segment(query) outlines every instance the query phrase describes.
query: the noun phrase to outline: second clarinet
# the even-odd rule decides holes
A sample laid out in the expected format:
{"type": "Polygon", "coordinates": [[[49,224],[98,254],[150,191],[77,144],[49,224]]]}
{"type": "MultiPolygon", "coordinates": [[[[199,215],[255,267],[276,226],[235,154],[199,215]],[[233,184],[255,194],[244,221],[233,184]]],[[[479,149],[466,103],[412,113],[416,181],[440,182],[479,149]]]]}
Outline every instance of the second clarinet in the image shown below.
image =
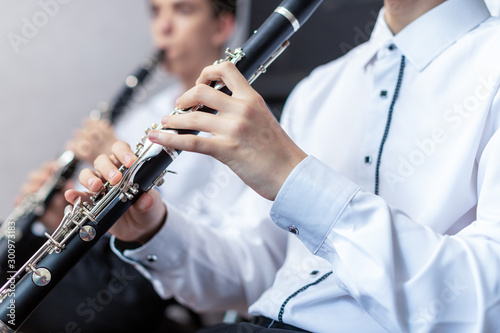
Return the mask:
{"type": "MultiPolygon", "coordinates": [[[[38,238],[27,237],[33,224],[42,216],[56,193],[60,192],[69,178],[71,178],[80,162],[76,154],[71,150],[65,150],[58,158],[56,162],[56,168],[51,175],[36,192],[26,197],[5,220],[0,227],[0,281],[6,281],[9,273],[14,270],[15,262],[25,262],[33,253],[26,253],[23,248],[29,246],[28,242],[38,242],[38,238]]],[[[145,60],[134,74],[130,75],[126,78],[124,87],[120,91],[110,107],[103,103],[89,114],[92,119],[106,119],[114,123],[129,104],[137,91],[164,57],[164,51],[155,51],[153,55],[145,60]]]]}

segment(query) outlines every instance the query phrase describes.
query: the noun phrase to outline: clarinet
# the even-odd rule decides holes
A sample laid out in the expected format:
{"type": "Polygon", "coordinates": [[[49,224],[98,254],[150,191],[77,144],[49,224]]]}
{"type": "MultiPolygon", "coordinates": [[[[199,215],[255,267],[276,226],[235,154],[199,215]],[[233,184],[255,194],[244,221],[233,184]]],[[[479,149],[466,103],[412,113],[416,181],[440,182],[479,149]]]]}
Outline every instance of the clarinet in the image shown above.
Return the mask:
{"type": "MultiPolygon", "coordinates": [[[[0,228],[0,279],[6,282],[8,272],[13,270],[15,266],[15,247],[29,231],[34,222],[40,218],[56,193],[60,192],[68,180],[72,177],[79,162],[77,156],[70,150],[66,150],[59,157],[56,162],[56,169],[44,183],[38,191],[26,197],[14,210],[3,223],[0,228]]],[[[156,51],[153,55],[147,58],[136,72],[126,78],[125,85],[114,100],[113,106],[110,109],[107,104],[101,103],[97,109],[93,110],[90,114],[90,118],[95,120],[102,119],[106,119],[113,123],[123,112],[137,90],[163,58],[163,51],[156,51]]],[[[22,262],[30,257],[20,258],[16,258],[22,262]]]]}
{"type": "MultiPolygon", "coordinates": [[[[123,177],[119,183],[113,186],[106,182],[101,190],[91,198],[92,203],[77,201],[72,208],[68,206],[65,211],[65,215],[61,223],[52,235],[44,234],[48,239],[41,247],[0,289],[0,332],[15,332],[59,281],[92,247],[96,243],[142,194],[163,183],[163,178],[171,162],[178,157],[181,151],[155,144],[145,137],[137,146],[136,152],[137,160],[128,168],[120,167],[123,177]]],[[[284,0],[253,35],[239,48],[234,51],[227,50],[225,59],[218,60],[233,62],[251,84],[280,55],[289,44],[288,40],[312,14],[323,0],[284,0]]],[[[180,114],[198,111],[216,114],[217,110],[209,109],[201,104],[187,109],[175,109],[171,114],[180,114]]],[[[198,131],[165,129],[160,125],[153,124],[152,129],[172,131],[181,134],[198,134],[198,131]]],[[[230,94],[222,82],[213,82],[212,87],[230,94]]]]}

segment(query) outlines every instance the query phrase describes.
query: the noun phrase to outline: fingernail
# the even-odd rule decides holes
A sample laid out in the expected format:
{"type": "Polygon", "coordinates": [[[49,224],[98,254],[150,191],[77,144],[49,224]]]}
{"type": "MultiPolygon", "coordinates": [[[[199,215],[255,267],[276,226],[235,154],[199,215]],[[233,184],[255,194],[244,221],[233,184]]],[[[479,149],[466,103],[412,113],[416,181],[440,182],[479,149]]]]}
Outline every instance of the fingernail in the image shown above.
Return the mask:
{"type": "Polygon", "coordinates": [[[155,131],[150,131],[148,134],[148,139],[153,142],[156,142],[157,141],[159,137],[159,133],[155,131]]]}
{"type": "Polygon", "coordinates": [[[168,120],[169,116],[167,115],[165,116],[163,116],[161,120],[162,125],[163,124],[166,124],[168,120]]]}
{"type": "Polygon", "coordinates": [[[180,102],[180,98],[178,98],[177,100],[176,98],[175,105],[177,107],[179,107],[180,102]]]}
{"type": "Polygon", "coordinates": [[[94,178],[90,179],[88,181],[88,187],[89,189],[93,189],[93,184],[95,183],[96,179],[94,178]]]}
{"type": "Polygon", "coordinates": [[[76,197],[74,193],[70,192],[65,192],[65,196],[68,202],[73,203],[76,201],[76,197]]]}
{"type": "Polygon", "coordinates": [[[114,170],[110,171],[108,174],[108,178],[111,180],[118,172],[114,170]]]}
{"type": "Polygon", "coordinates": [[[124,157],[124,161],[127,166],[128,166],[132,163],[135,158],[135,155],[130,154],[126,154],[124,157]]]}

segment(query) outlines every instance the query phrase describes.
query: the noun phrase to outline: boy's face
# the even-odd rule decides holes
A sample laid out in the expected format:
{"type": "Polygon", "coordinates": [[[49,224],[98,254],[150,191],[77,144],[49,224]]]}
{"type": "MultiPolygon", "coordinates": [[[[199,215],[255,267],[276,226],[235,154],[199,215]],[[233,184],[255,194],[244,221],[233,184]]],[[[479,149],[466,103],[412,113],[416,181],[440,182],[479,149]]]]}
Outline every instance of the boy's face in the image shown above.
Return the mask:
{"type": "Polygon", "coordinates": [[[151,30],[154,44],[157,48],[165,51],[166,55],[164,63],[167,70],[175,75],[181,76],[185,75],[192,76],[195,70],[198,75],[200,69],[216,60],[223,42],[220,41],[220,19],[214,16],[211,0],[150,0],[152,16],[151,30]]]}

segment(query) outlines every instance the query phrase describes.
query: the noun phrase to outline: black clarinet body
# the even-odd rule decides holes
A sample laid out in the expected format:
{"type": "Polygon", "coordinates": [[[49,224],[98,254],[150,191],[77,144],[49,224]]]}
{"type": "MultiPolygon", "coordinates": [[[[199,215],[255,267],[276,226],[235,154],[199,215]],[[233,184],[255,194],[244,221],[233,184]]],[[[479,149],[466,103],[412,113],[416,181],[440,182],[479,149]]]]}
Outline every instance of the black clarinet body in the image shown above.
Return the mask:
{"type": "Polygon", "coordinates": [[[73,174],[78,162],[73,152],[69,151],[65,151],[57,160],[58,169],[37,192],[26,198],[23,201],[7,218],[2,224],[0,231],[0,281],[6,281],[7,277],[7,272],[15,269],[15,262],[23,262],[29,259],[30,254],[24,253],[20,254],[16,249],[17,246],[21,246],[32,239],[27,240],[31,227],[43,213],[55,194],[61,190],[66,182],[73,174]]]}
{"type": "Polygon", "coordinates": [[[150,76],[152,72],[164,58],[164,50],[156,51],[151,57],[147,58],[144,62],[134,74],[127,77],[124,86],[115,99],[111,110],[107,111],[106,117],[113,123],[122,115],[124,110],[128,106],[136,91],[145,81],[150,76]]]}
{"type": "MultiPolygon", "coordinates": [[[[16,330],[65,275],[95,244],[126,211],[142,193],[146,192],[149,188],[148,184],[153,184],[155,180],[163,171],[163,165],[171,163],[172,157],[163,150],[149,160],[149,163],[143,165],[134,176],[134,184],[145,184],[141,187],[130,188],[135,195],[133,199],[129,200],[126,195],[117,195],[106,206],[98,216],[89,218],[90,213],[85,214],[82,210],[74,212],[66,222],[70,224],[76,221],[84,221],[67,243],[62,238],[69,236],[63,233],[62,237],[52,236],[34,256],[41,255],[46,251],[51,252],[45,255],[31,274],[25,274],[16,284],[9,292],[11,297],[7,297],[0,305],[0,316],[11,329],[16,330]]],[[[23,269],[29,268],[29,264],[23,269]]]]}
{"type": "MultiPolygon", "coordinates": [[[[120,167],[123,177],[119,184],[112,186],[105,184],[103,189],[92,198],[93,204],[77,202],[71,211],[67,212],[58,229],[51,235],[45,234],[49,238],[43,245],[20,270],[16,272],[0,290],[0,332],[15,332],[52,289],[64,276],[92,247],[144,192],[148,192],[152,187],[161,185],[168,166],[182,152],[155,144],[145,138],[138,145],[136,152],[137,159],[130,168],[120,167]]],[[[222,61],[232,61],[249,82],[253,82],[288,45],[288,40],[319,6],[323,0],[285,0],[280,5],[242,47],[234,52],[227,51],[227,58],[222,61]]],[[[197,111],[216,113],[217,112],[199,105],[186,110],[175,110],[173,114],[197,111]]],[[[224,89],[223,85],[214,81],[213,86],[217,89],[224,89]]],[[[175,131],[182,134],[186,133],[197,134],[197,131],[175,131]]],[[[151,128],[164,130],[161,126],[155,125],[151,128]]]]}
{"type": "MultiPolygon", "coordinates": [[[[73,175],[80,161],[72,151],[66,149],[57,160],[57,168],[37,192],[25,198],[21,204],[9,215],[0,228],[0,281],[5,282],[8,278],[8,272],[15,270],[15,262],[25,262],[33,253],[21,250],[41,241],[38,237],[30,235],[31,226],[42,216],[56,193],[60,192],[66,183],[73,175]]],[[[107,119],[114,124],[130,102],[138,88],[145,82],[159,62],[164,58],[164,51],[155,51],[153,55],[147,58],[136,71],[125,80],[125,84],[114,100],[111,108],[103,106],[91,112],[91,118],[98,119],[107,119]]]]}

